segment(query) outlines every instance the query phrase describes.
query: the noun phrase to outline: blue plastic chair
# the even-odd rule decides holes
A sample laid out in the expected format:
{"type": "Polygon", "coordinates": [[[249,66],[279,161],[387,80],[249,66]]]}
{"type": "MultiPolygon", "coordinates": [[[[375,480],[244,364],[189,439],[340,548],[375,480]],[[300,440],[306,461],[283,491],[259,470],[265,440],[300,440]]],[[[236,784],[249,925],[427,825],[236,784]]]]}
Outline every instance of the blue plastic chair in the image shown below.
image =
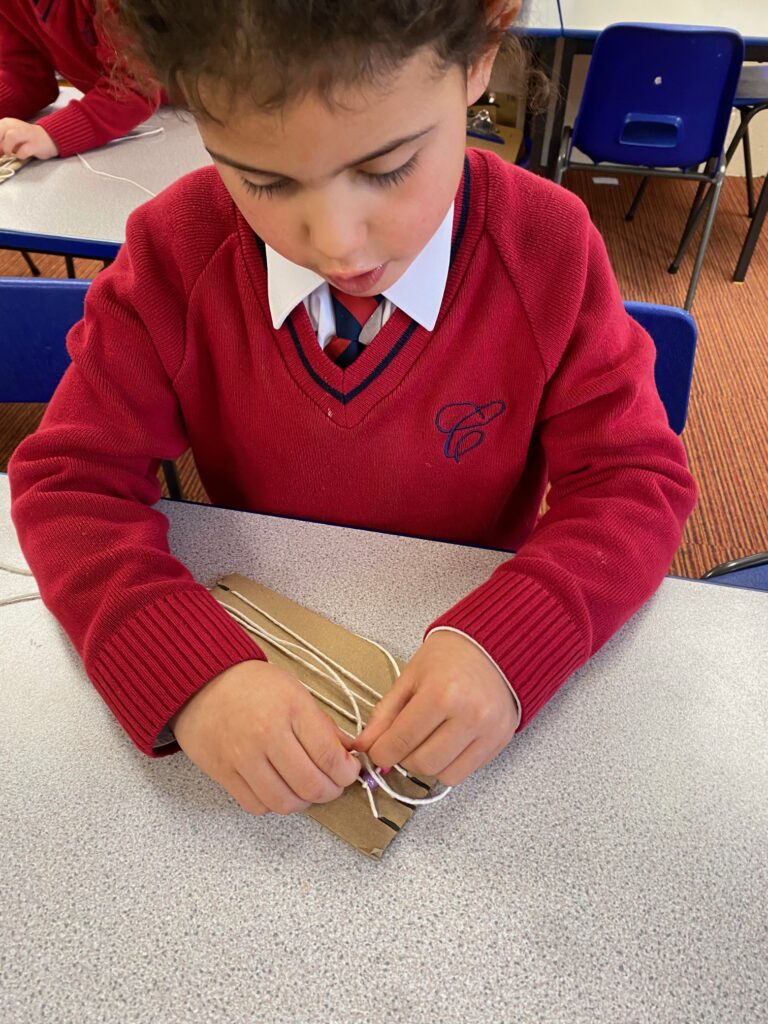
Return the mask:
{"type": "Polygon", "coordinates": [[[708,571],[702,578],[714,584],[768,591],[768,552],[761,552],[721,564],[708,571]]]}
{"type": "Polygon", "coordinates": [[[82,317],[85,297],[90,282],[81,280],[29,278],[0,279],[0,381],[0,403],[48,402],[70,362],[64,343],[67,332],[82,317]]]}
{"type": "MultiPolygon", "coordinates": [[[[91,281],[73,279],[15,278],[0,278],[0,403],[44,403],[49,401],[70,362],[65,343],[67,332],[83,315],[85,296],[91,281]]],[[[181,498],[180,487],[174,464],[163,460],[162,466],[169,494],[173,498],[181,498]]]]}
{"type": "MultiPolygon", "coordinates": [[[[631,220],[651,177],[678,177],[713,186],[704,200],[707,216],[684,307],[691,309],[725,173],[724,142],[744,53],[743,39],[737,32],[725,29],[639,24],[618,24],[607,27],[597,38],[575,124],[564,129],[554,176],[558,184],[567,169],[595,170],[598,165],[602,174],[643,173],[644,179],[626,217],[631,220]],[[592,163],[571,159],[575,149],[586,155],[592,163]]],[[[693,232],[686,231],[670,270],[676,272],[693,232]]]]}
{"type": "Polygon", "coordinates": [[[657,355],[654,369],[656,386],[665,408],[670,426],[677,434],[681,434],[686,422],[697,340],[697,327],[694,319],[689,312],[673,307],[635,302],[625,302],[625,308],[629,315],[645,329],[654,341],[657,355]]]}

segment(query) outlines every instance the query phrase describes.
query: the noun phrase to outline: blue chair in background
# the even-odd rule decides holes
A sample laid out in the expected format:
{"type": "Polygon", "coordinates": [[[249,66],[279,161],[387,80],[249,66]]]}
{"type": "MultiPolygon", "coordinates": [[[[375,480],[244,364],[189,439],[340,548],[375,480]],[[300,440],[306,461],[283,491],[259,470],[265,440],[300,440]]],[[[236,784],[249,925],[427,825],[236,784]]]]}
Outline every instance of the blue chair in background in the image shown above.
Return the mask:
{"type": "MultiPolygon", "coordinates": [[[[706,219],[685,302],[687,311],[692,305],[725,173],[724,141],[744,55],[744,42],[737,32],[724,29],[634,24],[618,24],[607,27],[597,38],[575,124],[564,128],[554,178],[559,183],[567,170],[600,170],[600,174],[642,174],[644,178],[626,217],[631,220],[651,177],[677,177],[711,186],[704,200],[706,219]],[[576,149],[591,161],[573,160],[576,149]]],[[[675,273],[693,232],[686,227],[679,252],[669,270],[675,273]]]]}
{"type": "Polygon", "coordinates": [[[657,355],[654,369],[656,386],[665,408],[670,426],[677,434],[681,434],[686,422],[697,340],[697,328],[693,317],[689,312],[673,307],[636,302],[625,302],[625,308],[629,315],[645,329],[654,341],[657,355]]]}
{"type": "MultiPolygon", "coordinates": [[[[70,362],[65,343],[67,332],[82,317],[85,297],[90,281],[74,279],[0,278],[0,403],[44,403],[49,401],[70,362]]],[[[162,466],[169,495],[176,500],[182,496],[174,462],[163,461],[162,466]]]]}
{"type": "Polygon", "coordinates": [[[768,551],[750,555],[721,564],[708,571],[702,578],[714,584],[738,587],[768,591],[768,551]]]}

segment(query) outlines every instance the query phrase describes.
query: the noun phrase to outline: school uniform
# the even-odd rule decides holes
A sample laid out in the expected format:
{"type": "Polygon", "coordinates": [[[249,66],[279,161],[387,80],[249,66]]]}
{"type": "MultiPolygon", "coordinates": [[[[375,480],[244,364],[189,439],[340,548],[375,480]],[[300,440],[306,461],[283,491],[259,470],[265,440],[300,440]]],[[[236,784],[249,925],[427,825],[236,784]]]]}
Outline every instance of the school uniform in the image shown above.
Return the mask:
{"type": "Polygon", "coordinates": [[[81,99],[73,101],[60,110],[40,118],[38,122],[56,144],[60,156],[65,157],[94,148],[123,135],[148,118],[159,106],[160,93],[147,97],[127,85],[119,90],[110,78],[117,58],[113,47],[96,25],[93,0],[4,0],[0,9],[0,116],[28,120],[55,101],[60,93],[55,71],[86,95],[81,99]]]}
{"type": "Polygon", "coordinates": [[[267,275],[275,261],[236,208],[212,167],[189,174],[132,215],[119,257],[89,289],[85,319],[69,335],[72,363],[37,433],[24,441],[9,464],[15,524],[44,599],[72,638],[96,687],[138,746],[150,754],[176,749],[155,746],[171,716],[210,678],[239,661],[263,656],[255,644],[167,550],[165,518],[151,507],[158,498],[157,464],[192,447],[203,485],[214,504],[503,549],[518,553],[427,628],[448,627],[466,633],[489,654],[519,698],[524,726],[568,678],[650,597],[669,567],[696,496],[682,444],[669,427],[653,381],[654,345],[626,314],[602,241],[577,197],[484,151],[471,150],[454,203],[442,293],[431,329],[393,301],[397,286],[388,290],[389,316],[355,361],[344,370],[326,356],[310,315],[318,278],[287,313],[267,275]],[[547,484],[549,512],[538,514],[547,484]]]}

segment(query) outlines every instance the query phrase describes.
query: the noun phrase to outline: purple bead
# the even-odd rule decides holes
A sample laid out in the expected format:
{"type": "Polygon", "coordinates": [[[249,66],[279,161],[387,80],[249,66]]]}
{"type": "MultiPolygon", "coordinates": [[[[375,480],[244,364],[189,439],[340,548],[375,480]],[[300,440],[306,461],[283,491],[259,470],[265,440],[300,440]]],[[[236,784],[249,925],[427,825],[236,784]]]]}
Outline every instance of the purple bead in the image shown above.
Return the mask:
{"type": "Polygon", "coordinates": [[[371,790],[378,788],[379,784],[378,780],[366,769],[363,769],[360,774],[361,783],[371,790]]]}

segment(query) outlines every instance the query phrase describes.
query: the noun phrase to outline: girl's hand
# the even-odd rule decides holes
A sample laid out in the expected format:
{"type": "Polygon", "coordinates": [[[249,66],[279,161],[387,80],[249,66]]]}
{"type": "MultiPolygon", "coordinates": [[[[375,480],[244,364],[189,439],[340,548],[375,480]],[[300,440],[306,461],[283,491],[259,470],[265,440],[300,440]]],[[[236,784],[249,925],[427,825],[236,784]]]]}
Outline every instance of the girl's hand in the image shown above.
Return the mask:
{"type": "Polygon", "coordinates": [[[261,661],[249,661],[236,665],[217,676],[193,696],[170,723],[178,743],[194,763],[229,792],[245,810],[257,815],[271,812],[286,814],[337,798],[358,776],[361,764],[346,749],[353,742],[336,727],[298,680],[282,669],[261,661]]]}
{"type": "Polygon", "coordinates": [[[58,156],[58,148],[52,139],[44,129],[38,125],[13,118],[8,117],[0,119],[0,155],[14,155],[22,159],[33,157],[43,160],[58,156]]]}
{"type": "Polygon", "coordinates": [[[414,774],[435,776],[445,785],[457,785],[473,771],[489,762],[509,743],[519,724],[517,705],[507,683],[486,654],[461,634],[439,630],[431,633],[405,668],[392,689],[377,705],[367,726],[354,743],[354,749],[366,752],[374,764],[387,769],[397,762],[414,774]]]}

